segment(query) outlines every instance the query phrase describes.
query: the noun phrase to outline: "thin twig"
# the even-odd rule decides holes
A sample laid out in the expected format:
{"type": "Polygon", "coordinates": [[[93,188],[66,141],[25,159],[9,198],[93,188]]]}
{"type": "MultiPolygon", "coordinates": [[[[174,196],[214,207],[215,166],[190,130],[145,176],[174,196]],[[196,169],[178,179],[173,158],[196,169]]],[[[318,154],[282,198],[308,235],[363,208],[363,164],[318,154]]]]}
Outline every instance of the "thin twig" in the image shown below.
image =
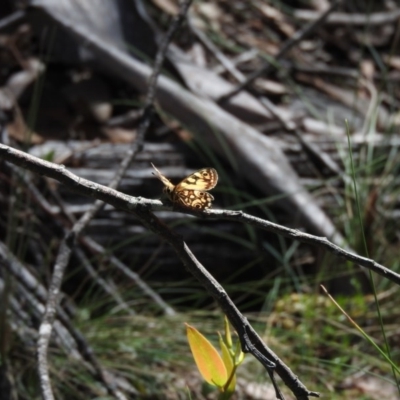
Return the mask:
{"type": "Polygon", "coordinates": [[[237,69],[232,61],[220,51],[216,45],[212,41],[208,39],[207,35],[201,30],[197,28],[195,24],[190,16],[188,16],[188,25],[191,30],[204,45],[214,56],[222,65],[238,82],[242,82],[246,80],[245,75],[237,69]]]}
{"type": "MultiPolygon", "coordinates": [[[[104,259],[117,269],[129,279],[133,281],[142,291],[146,295],[157,305],[158,305],[165,315],[171,316],[176,314],[175,310],[166,302],[162,298],[159,294],[154,291],[140,276],[134,272],[118,258],[111,253],[100,244],[90,237],[85,235],[80,235],[80,243],[83,243],[92,252],[96,254],[101,254],[104,259]]],[[[58,192],[50,190],[54,198],[55,198],[64,214],[73,225],[76,221],[74,216],[69,212],[60,198],[58,192]]],[[[91,276],[98,273],[90,270],[93,268],[87,264],[83,264],[91,276]]],[[[129,313],[135,312],[129,308],[129,306],[121,304],[117,301],[120,306],[120,308],[129,310],[129,313]]],[[[120,297],[116,292],[113,297],[116,299],[120,297]]],[[[53,206],[44,204],[48,210],[53,206]]],[[[47,203],[47,200],[43,198],[41,203],[47,203]]],[[[101,284],[101,279],[99,279],[94,281],[101,284]]],[[[104,286],[105,291],[108,292],[110,291],[104,286]]],[[[113,281],[108,284],[114,286],[113,281]]]]}
{"type": "Polygon", "coordinates": [[[111,264],[123,274],[134,282],[142,291],[146,295],[156,304],[160,307],[166,315],[171,316],[176,315],[176,311],[161,298],[163,297],[160,296],[143,281],[138,274],[133,271],[125,264],[119,259],[111,254],[107,254],[107,250],[101,245],[88,236],[82,236],[81,240],[90,250],[98,254],[102,254],[111,264]]]}
{"type": "MultiPolygon", "coordinates": [[[[96,200],[91,209],[86,212],[66,235],[61,243],[57,257],[50,285],[46,308],[39,330],[38,349],[38,366],[43,396],[46,400],[54,400],[50,379],[47,356],[48,348],[58,302],[61,284],[65,270],[68,264],[76,239],[98,211],[102,208],[104,203],[100,200],[96,200]]],[[[120,164],[119,168],[109,186],[111,188],[116,188],[135,156],[142,150],[146,133],[150,125],[153,113],[153,104],[156,91],[157,79],[160,73],[165,54],[173,35],[180,26],[192,1],[193,0],[186,0],[182,5],[178,16],[171,25],[164,41],[160,47],[157,54],[154,68],[149,80],[148,90],[142,116],[142,120],[139,126],[136,139],[120,164]]],[[[121,399],[126,398],[123,394],[116,390],[114,386],[102,371],[93,354],[91,354],[92,360],[100,369],[100,376],[108,392],[114,396],[121,399]]]]}
{"type": "MultiPolygon", "coordinates": [[[[171,210],[171,206],[165,206],[161,201],[129,196],[110,188],[79,177],[69,171],[64,167],[38,158],[0,143],[0,157],[8,161],[37,173],[57,180],[74,191],[82,195],[99,199],[117,208],[133,213],[142,206],[155,211],[171,210]]],[[[180,209],[176,211],[208,219],[220,219],[249,224],[264,230],[306,243],[321,247],[338,256],[375,272],[400,286],[400,275],[369,258],[362,257],[332,243],[327,238],[313,235],[294,229],[289,228],[240,211],[224,210],[217,210],[213,209],[200,212],[188,209],[180,209]]]]}
{"type": "Polygon", "coordinates": [[[132,316],[136,315],[135,311],[126,303],[120,295],[116,286],[113,281],[110,280],[101,276],[92,265],[86,255],[78,246],[75,250],[77,256],[87,272],[94,282],[98,284],[104,291],[110,295],[110,297],[114,299],[119,308],[126,311],[126,313],[132,316]]]}
{"type": "MultiPolygon", "coordinates": [[[[280,50],[274,58],[278,60],[284,56],[289,50],[306,37],[322,24],[340,3],[340,0],[335,0],[332,4],[330,8],[320,15],[318,19],[313,21],[297,32],[284,43],[280,50]]],[[[233,90],[226,94],[220,97],[216,102],[220,104],[226,101],[237,94],[244,89],[248,88],[254,81],[256,79],[262,75],[266,75],[270,73],[275,67],[271,63],[267,62],[261,68],[257,70],[250,74],[246,80],[240,84],[233,90]]]]}
{"type": "MultiPolygon", "coordinates": [[[[59,204],[59,207],[51,205],[31,181],[31,174],[22,173],[20,168],[10,164],[10,168],[22,181],[29,191],[29,193],[44,211],[53,217],[57,215],[62,211],[73,225],[76,221],[76,220],[72,214],[68,212],[67,207],[66,208],[56,192],[50,189],[53,196],[59,204]]],[[[115,289],[115,284],[108,279],[103,279],[92,266],[83,252],[80,248],[76,248],[77,255],[81,260],[84,267],[88,273],[98,285],[116,301],[120,309],[126,310],[128,314],[135,315],[135,313],[130,306],[127,305],[115,289]]],[[[135,276],[134,282],[138,284],[146,294],[150,296],[154,293],[154,299],[156,303],[161,305],[162,309],[168,312],[170,308],[165,302],[159,301],[160,297],[150,289],[146,283],[142,281],[139,276],[135,276]]],[[[104,248],[100,246],[102,255],[108,255],[104,248]]],[[[47,292],[39,299],[44,302],[47,296],[47,292]]]]}
{"type": "MultiPolygon", "coordinates": [[[[326,22],[329,25],[338,25],[357,26],[362,27],[368,24],[368,28],[384,25],[388,26],[389,24],[396,23],[400,17],[400,8],[397,7],[389,11],[377,12],[356,13],[352,12],[351,13],[337,12],[331,14],[326,22]]],[[[304,21],[313,21],[319,18],[321,14],[317,11],[307,10],[297,10],[293,13],[295,18],[304,21]]]]}
{"type": "MultiPolygon", "coordinates": [[[[243,352],[251,353],[263,366],[268,372],[273,382],[275,382],[273,375],[275,371],[289,388],[290,388],[297,399],[308,399],[308,397],[319,397],[318,393],[309,391],[283,361],[270,349],[265,344],[247,320],[240,312],[222,287],[196,258],[182,238],[174,232],[170,230],[168,226],[160,221],[145,205],[141,205],[135,208],[134,213],[146,227],[154,233],[166,240],[176,253],[179,258],[194,277],[205,287],[207,291],[217,302],[225,314],[228,318],[238,334],[243,352]]],[[[277,393],[279,399],[283,399],[278,388],[277,393]]]]}
{"type": "MultiPolygon", "coordinates": [[[[59,305],[57,308],[57,319],[54,323],[54,330],[56,334],[54,338],[56,342],[65,352],[73,357],[87,361],[84,365],[94,377],[96,379],[101,380],[106,379],[101,377],[104,373],[100,364],[94,356],[94,352],[88,344],[83,336],[76,328],[64,310],[59,305]]],[[[25,303],[29,304],[38,320],[42,317],[44,310],[44,303],[46,302],[48,295],[45,288],[27,268],[12,254],[4,243],[0,242],[0,265],[11,274],[12,274],[21,285],[20,289],[24,288],[23,294],[25,303]]],[[[106,372],[112,382],[118,382],[110,372],[106,372]]],[[[114,392],[118,393],[117,398],[124,398],[119,393],[119,389],[114,387],[114,392]]],[[[135,391],[131,387],[130,391],[135,391]]]]}

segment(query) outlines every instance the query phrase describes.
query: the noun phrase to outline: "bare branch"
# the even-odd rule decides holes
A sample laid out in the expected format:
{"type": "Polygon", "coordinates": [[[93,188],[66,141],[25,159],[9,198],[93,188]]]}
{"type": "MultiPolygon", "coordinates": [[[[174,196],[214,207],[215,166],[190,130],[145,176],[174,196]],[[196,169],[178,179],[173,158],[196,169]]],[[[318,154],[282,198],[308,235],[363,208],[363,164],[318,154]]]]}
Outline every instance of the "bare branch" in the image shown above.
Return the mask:
{"type": "MultiPolygon", "coordinates": [[[[297,399],[306,399],[310,396],[319,396],[314,392],[309,391],[305,387],[275,353],[266,346],[220,285],[199,262],[182,239],[173,232],[151,212],[170,208],[158,201],[132,197],[121,193],[115,190],[78,177],[70,172],[63,166],[59,166],[32,156],[4,145],[0,144],[0,154],[4,159],[43,175],[56,179],[75,191],[88,196],[94,197],[133,214],[150,230],[166,240],[172,247],[183,263],[196,278],[201,282],[208,292],[217,302],[229,319],[239,335],[244,352],[250,352],[267,370],[272,379],[275,371],[295,395],[297,399]]],[[[223,210],[209,210],[202,212],[179,209],[178,211],[206,218],[216,218],[242,222],[304,242],[316,245],[322,246],[331,252],[374,271],[400,285],[400,276],[395,273],[371,260],[349,252],[330,242],[325,238],[307,234],[302,232],[284,227],[239,211],[223,210]]],[[[42,335],[48,335],[48,326],[44,325],[42,335]]],[[[42,360],[44,364],[48,360],[42,360]]]]}
{"type": "MultiPolygon", "coordinates": [[[[0,143],[0,156],[6,160],[42,175],[53,178],[64,184],[72,190],[86,196],[97,198],[120,209],[133,213],[140,207],[146,207],[154,211],[171,210],[171,207],[165,205],[160,201],[130,196],[79,177],[69,171],[65,167],[48,162],[0,143]]],[[[207,210],[203,212],[194,211],[187,209],[180,209],[176,211],[208,219],[221,219],[250,224],[257,227],[301,242],[323,247],[330,252],[354,263],[371,270],[400,286],[400,275],[371,259],[350,252],[332,243],[326,238],[309,234],[262,219],[240,211],[224,210],[207,210]]]]}
{"type": "MultiPolygon", "coordinates": [[[[70,232],[66,234],[60,246],[55,265],[51,281],[45,310],[39,330],[38,349],[38,366],[43,396],[47,400],[53,400],[54,396],[52,392],[48,366],[47,353],[58,302],[61,285],[65,270],[68,264],[76,239],[98,211],[102,208],[104,204],[102,200],[97,199],[93,205],[74,225],[70,232]]],[[[192,0],[187,0],[182,3],[179,15],[171,25],[164,41],[160,47],[156,57],[155,67],[149,79],[148,91],[144,108],[136,139],[120,164],[119,168],[109,186],[111,188],[116,188],[135,156],[142,150],[145,136],[151,122],[153,113],[153,106],[156,90],[157,81],[167,49],[173,35],[180,26],[187,12],[192,0]]],[[[120,399],[125,399],[125,397],[121,392],[117,391],[112,383],[95,359],[92,353],[92,360],[98,367],[98,371],[101,379],[110,394],[120,399]]]]}

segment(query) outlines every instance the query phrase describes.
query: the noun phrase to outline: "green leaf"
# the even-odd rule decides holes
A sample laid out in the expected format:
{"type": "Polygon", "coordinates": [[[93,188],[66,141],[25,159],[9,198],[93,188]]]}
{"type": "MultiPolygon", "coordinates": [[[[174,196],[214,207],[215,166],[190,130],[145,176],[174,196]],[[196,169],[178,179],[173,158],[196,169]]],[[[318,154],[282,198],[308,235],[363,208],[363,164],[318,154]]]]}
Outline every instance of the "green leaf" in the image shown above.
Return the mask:
{"type": "Polygon", "coordinates": [[[229,350],[233,347],[232,340],[232,338],[230,330],[230,326],[228,318],[227,318],[225,314],[224,319],[224,323],[225,333],[224,338],[226,345],[227,346],[229,350]]]}
{"type": "MultiPolygon", "coordinates": [[[[226,368],[227,372],[228,379],[230,379],[228,386],[224,388],[226,392],[231,393],[235,392],[236,382],[236,375],[235,373],[236,367],[230,351],[221,336],[220,337],[220,343],[222,354],[222,358],[226,368]]],[[[228,383],[227,381],[225,382],[228,383]]]]}

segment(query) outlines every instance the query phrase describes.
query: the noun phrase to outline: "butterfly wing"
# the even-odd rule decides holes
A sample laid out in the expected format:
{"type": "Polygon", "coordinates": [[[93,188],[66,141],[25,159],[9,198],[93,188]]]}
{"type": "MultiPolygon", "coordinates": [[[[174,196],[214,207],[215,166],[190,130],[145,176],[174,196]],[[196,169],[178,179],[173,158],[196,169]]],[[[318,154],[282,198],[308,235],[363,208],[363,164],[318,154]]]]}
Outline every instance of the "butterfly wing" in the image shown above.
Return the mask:
{"type": "Polygon", "coordinates": [[[176,186],[175,191],[179,192],[183,190],[202,191],[207,191],[215,187],[218,181],[218,175],[216,170],[212,168],[204,168],[190,175],[184,179],[176,186]]]}
{"type": "Polygon", "coordinates": [[[174,195],[173,201],[186,207],[198,209],[207,209],[211,207],[214,197],[209,193],[204,191],[196,190],[184,189],[179,191],[175,190],[174,195]]]}

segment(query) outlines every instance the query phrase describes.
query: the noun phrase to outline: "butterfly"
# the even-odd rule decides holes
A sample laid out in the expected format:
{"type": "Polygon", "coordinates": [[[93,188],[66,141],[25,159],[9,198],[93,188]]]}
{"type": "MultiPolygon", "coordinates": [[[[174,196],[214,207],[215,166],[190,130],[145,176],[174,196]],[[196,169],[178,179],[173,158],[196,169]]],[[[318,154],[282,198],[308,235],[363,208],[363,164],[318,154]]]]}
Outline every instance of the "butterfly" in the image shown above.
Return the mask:
{"type": "Polygon", "coordinates": [[[151,164],[155,171],[154,175],[165,185],[163,191],[168,197],[172,203],[191,208],[204,210],[210,208],[214,197],[209,193],[207,191],[214,188],[218,181],[218,175],[216,170],[212,168],[204,168],[195,172],[184,179],[176,185],[174,185],[152,164],[151,164]]]}

